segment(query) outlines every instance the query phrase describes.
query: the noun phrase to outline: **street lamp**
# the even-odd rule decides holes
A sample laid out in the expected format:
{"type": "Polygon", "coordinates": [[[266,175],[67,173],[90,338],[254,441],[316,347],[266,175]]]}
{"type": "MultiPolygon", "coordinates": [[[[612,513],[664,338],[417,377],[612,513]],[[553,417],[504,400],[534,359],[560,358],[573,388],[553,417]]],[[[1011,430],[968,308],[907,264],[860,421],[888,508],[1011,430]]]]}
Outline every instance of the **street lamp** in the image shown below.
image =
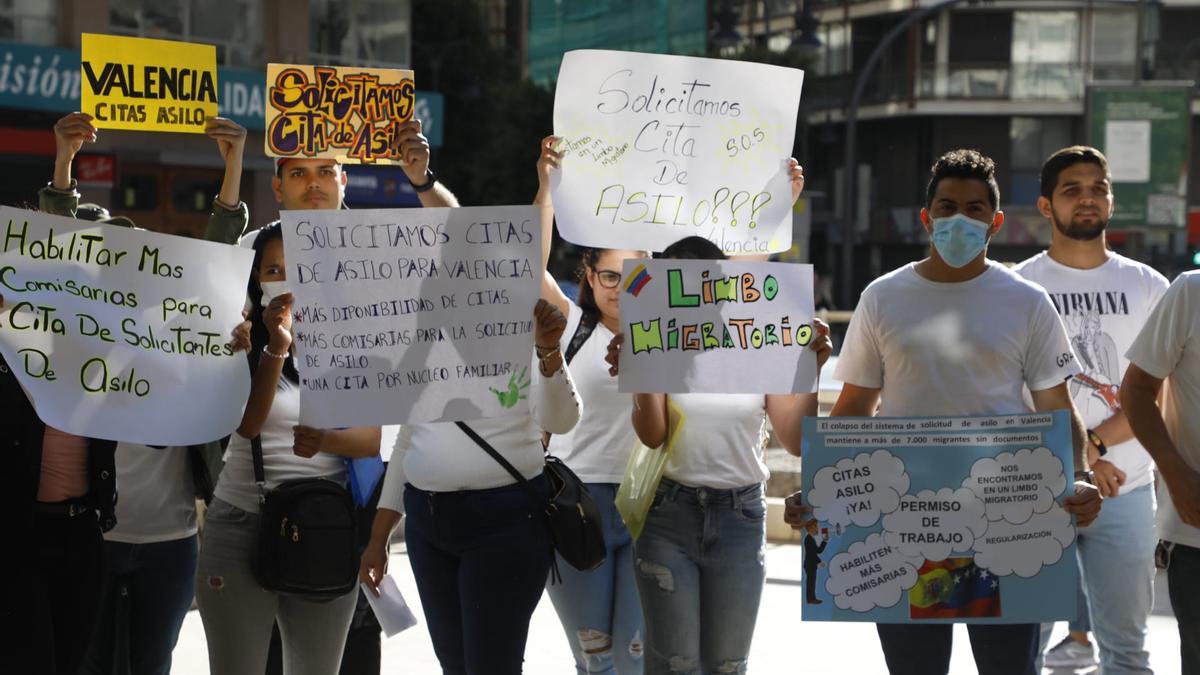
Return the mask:
{"type": "Polygon", "coordinates": [[[714,18],[717,24],[717,28],[711,36],[711,43],[719,50],[738,46],[744,39],[741,33],[735,28],[741,13],[740,2],[737,7],[729,0],[725,0],[714,13],[714,18]]]}
{"type": "Polygon", "coordinates": [[[803,56],[812,56],[819,52],[823,45],[817,33],[819,21],[813,13],[811,6],[812,0],[803,0],[802,9],[796,10],[795,19],[797,34],[793,39],[790,46],[791,50],[803,56]]]}

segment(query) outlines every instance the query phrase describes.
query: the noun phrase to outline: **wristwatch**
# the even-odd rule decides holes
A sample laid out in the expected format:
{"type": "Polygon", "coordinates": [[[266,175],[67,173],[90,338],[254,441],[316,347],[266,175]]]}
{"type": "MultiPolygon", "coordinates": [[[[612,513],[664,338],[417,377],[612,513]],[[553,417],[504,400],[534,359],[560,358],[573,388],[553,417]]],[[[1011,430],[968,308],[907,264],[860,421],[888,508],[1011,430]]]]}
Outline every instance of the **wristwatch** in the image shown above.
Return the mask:
{"type": "Polygon", "coordinates": [[[420,185],[413,183],[410,178],[410,183],[415,191],[419,193],[432,189],[436,182],[436,176],[432,170],[428,166],[425,174],[426,182],[420,185]]]}
{"type": "Polygon", "coordinates": [[[1094,430],[1088,429],[1087,434],[1088,441],[1097,448],[1098,454],[1101,457],[1105,456],[1108,451],[1106,445],[1094,430]]]}
{"type": "Polygon", "coordinates": [[[1082,481],[1095,486],[1095,481],[1094,472],[1090,470],[1085,471],[1076,471],[1073,478],[1077,481],[1082,481]]]}

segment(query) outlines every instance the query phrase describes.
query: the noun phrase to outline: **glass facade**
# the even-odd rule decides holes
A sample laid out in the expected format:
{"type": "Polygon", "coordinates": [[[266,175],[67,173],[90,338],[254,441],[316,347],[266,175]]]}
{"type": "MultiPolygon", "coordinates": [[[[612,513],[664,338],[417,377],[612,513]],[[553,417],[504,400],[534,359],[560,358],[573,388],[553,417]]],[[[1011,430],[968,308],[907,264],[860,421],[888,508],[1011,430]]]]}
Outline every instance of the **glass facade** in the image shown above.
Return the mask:
{"type": "Polygon", "coordinates": [[[703,55],[706,50],[707,26],[707,3],[703,0],[656,0],[652,2],[633,0],[530,0],[530,28],[528,40],[529,77],[536,82],[546,85],[556,79],[563,52],[575,49],[598,48],[687,55],[703,55]]]}
{"type": "Polygon", "coordinates": [[[220,11],[214,11],[214,4],[199,0],[109,0],[110,32],[114,34],[202,43],[216,45],[218,65],[261,68],[263,60],[263,30],[262,3],[255,0],[230,0],[220,3],[220,11]]]}
{"type": "Polygon", "coordinates": [[[387,68],[407,68],[411,62],[411,3],[407,0],[310,0],[310,56],[313,63],[333,65],[354,65],[387,68]]]}

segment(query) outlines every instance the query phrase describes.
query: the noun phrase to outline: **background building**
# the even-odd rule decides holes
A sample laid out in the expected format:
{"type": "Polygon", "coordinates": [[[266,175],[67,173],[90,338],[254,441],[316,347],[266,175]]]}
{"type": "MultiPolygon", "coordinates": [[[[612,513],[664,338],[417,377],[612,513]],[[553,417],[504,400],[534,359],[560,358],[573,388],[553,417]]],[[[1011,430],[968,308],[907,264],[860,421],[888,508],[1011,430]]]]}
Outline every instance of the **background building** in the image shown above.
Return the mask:
{"type": "MultiPolygon", "coordinates": [[[[1088,133],[1087,88],[1105,82],[1196,81],[1200,73],[1200,1],[1108,2],[1077,0],[963,2],[917,23],[895,42],[868,81],[858,123],[858,197],[848,210],[842,203],[844,120],[850,92],[863,64],[885,34],[914,11],[938,3],[925,0],[811,0],[822,44],[807,79],[802,103],[803,155],[814,201],[814,249],[819,266],[825,267],[849,222],[854,233],[853,300],[871,278],[921,256],[927,243],[917,218],[930,165],[942,151],[973,146],[995,159],[1007,223],[992,246],[992,256],[1002,260],[1021,260],[1049,243],[1049,224],[1035,211],[1040,166],[1049,152],[1072,143],[1103,143],[1088,133]]],[[[1188,195],[1186,220],[1177,227],[1142,225],[1112,231],[1110,242],[1121,251],[1149,261],[1169,276],[1191,263],[1193,249],[1200,240],[1200,166],[1191,160],[1184,191],[1188,195]]],[[[1193,92],[1192,116],[1182,124],[1195,136],[1199,109],[1193,92]]],[[[841,258],[832,256],[836,272],[841,258]]]]}
{"type": "MultiPolygon", "coordinates": [[[[408,0],[0,0],[0,191],[0,204],[35,204],[35,192],[50,180],[54,150],[53,123],[64,114],[79,109],[79,35],[86,32],[147,37],[212,44],[217,47],[220,112],[249,129],[241,195],[251,208],[251,223],[258,226],[276,218],[278,210],[270,185],[274,164],[263,152],[265,63],[273,62],[407,68],[411,62],[411,8],[408,0]]],[[[219,188],[223,168],[213,142],[200,135],[103,130],[97,143],[85,147],[73,167],[86,200],[100,203],[150,229],[197,236],[203,233],[211,200],[219,188]]],[[[414,193],[398,167],[351,167],[346,201],[355,206],[417,205],[414,193]]],[[[441,144],[442,98],[437,93],[418,91],[417,112],[434,147],[441,144]]]]}

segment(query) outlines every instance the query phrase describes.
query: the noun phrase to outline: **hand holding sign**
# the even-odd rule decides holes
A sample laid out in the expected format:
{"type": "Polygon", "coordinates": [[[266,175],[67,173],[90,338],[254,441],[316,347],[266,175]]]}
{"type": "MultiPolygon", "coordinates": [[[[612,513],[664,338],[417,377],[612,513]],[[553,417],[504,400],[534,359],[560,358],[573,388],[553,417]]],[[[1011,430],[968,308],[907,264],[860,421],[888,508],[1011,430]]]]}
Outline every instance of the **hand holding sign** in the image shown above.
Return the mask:
{"type": "Polygon", "coordinates": [[[792,203],[794,204],[803,191],[805,183],[803,169],[795,158],[789,158],[788,162],[789,166],[789,175],[791,187],[792,203]]]}
{"type": "Polygon", "coordinates": [[[97,139],[97,129],[92,123],[92,117],[86,113],[80,112],[74,112],[60,118],[54,127],[56,146],[56,159],[68,162],[72,161],[84,143],[95,143],[97,139]]]}
{"type": "Polygon", "coordinates": [[[1087,527],[1100,515],[1102,501],[1096,487],[1078,480],[1075,484],[1075,493],[1065,498],[1063,504],[1065,510],[1076,517],[1075,526],[1080,527],[1087,527]]]}
{"type": "Polygon", "coordinates": [[[240,164],[243,156],[247,133],[246,129],[232,120],[226,118],[217,117],[206,120],[205,133],[208,137],[217,141],[220,154],[225,162],[236,161],[240,164]]]}
{"type": "Polygon", "coordinates": [[[263,316],[263,320],[268,330],[269,336],[268,349],[276,355],[285,354],[292,344],[292,335],[291,331],[293,319],[291,310],[294,299],[292,293],[285,293],[272,299],[265,310],[263,316]]]}
{"type": "Polygon", "coordinates": [[[430,158],[430,146],[428,140],[422,133],[422,122],[418,119],[411,119],[400,125],[395,145],[394,152],[400,159],[401,167],[410,181],[415,185],[422,185],[428,180],[427,176],[430,158]]]}

